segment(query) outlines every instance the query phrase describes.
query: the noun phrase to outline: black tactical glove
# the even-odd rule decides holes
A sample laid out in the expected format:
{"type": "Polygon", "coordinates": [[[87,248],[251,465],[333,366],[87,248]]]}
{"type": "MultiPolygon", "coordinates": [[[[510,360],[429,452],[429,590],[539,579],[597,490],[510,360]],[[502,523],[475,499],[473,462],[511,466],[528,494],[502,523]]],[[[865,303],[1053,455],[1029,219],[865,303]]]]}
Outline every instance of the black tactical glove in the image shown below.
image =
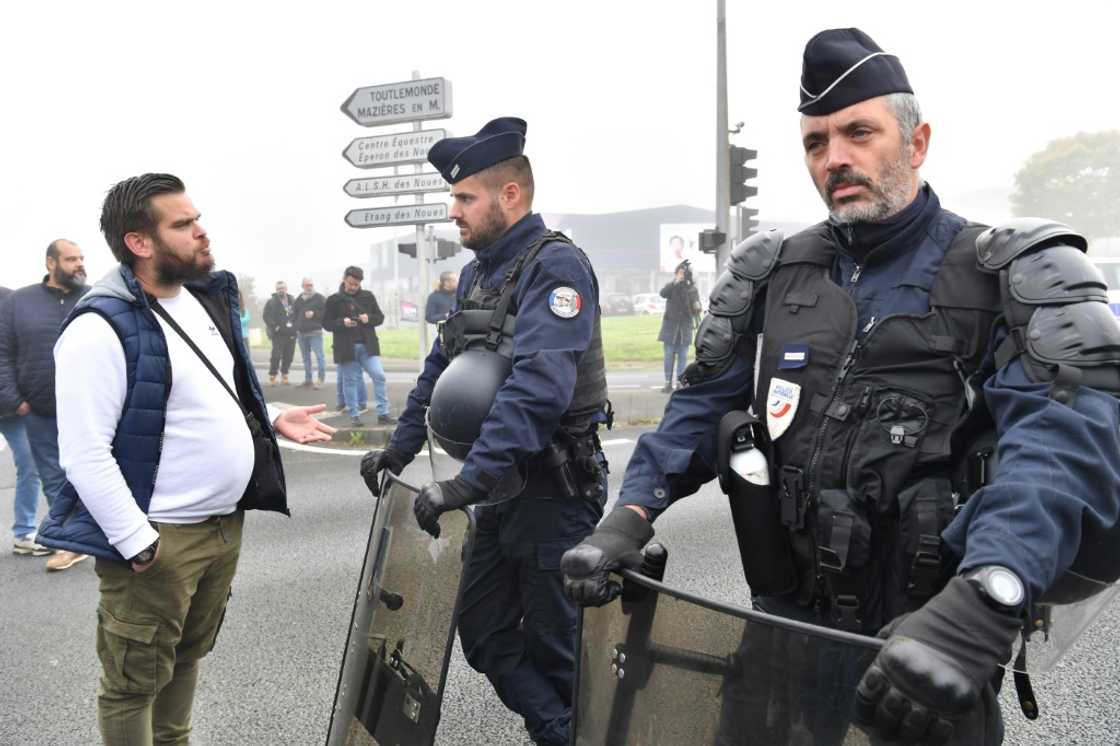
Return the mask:
{"type": "Polygon", "coordinates": [[[598,526],[593,533],[576,546],[564,553],[561,560],[565,592],[570,599],[583,606],[600,606],[609,602],[621,592],[621,584],[609,579],[609,572],[620,568],[637,569],[642,564],[641,548],[655,535],[651,523],[635,511],[625,506],[617,506],[598,526]]]}
{"type": "Polygon", "coordinates": [[[486,494],[477,492],[458,476],[453,479],[429,483],[421,489],[414,502],[413,509],[417,522],[421,528],[437,539],[440,535],[439,516],[448,511],[480,501],[486,494]]]}
{"type": "Polygon", "coordinates": [[[413,456],[392,448],[388,448],[377,450],[371,450],[363,456],[360,466],[360,472],[370,492],[375,495],[379,494],[380,487],[379,483],[381,472],[386,469],[395,475],[399,475],[408,464],[413,460],[413,456]]]}
{"type": "Polygon", "coordinates": [[[954,723],[967,714],[980,700],[982,690],[993,678],[1001,664],[1008,660],[1022,622],[1017,615],[998,610],[987,602],[979,590],[962,577],[955,577],[922,608],[884,628],[888,640],[859,682],[856,699],[856,720],[880,738],[904,743],[943,744],[953,736],[954,723]]]}

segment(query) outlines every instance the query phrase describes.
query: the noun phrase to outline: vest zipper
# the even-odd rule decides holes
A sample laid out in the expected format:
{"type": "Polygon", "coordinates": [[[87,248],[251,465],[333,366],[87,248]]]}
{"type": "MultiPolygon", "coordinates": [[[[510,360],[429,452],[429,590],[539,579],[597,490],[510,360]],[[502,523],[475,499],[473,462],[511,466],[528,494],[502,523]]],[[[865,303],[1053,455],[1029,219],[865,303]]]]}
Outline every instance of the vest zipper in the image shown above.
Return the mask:
{"type": "Polygon", "coordinates": [[[814,596],[818,595],[824,580],[821,570],[817,533],[817,525],[815,513],[818,475],[817,470],[825,435],[831,418],[827,414],[839,396],[845,379],[853,365],[857,356],[860,344],[859,329],[850,344],[845,358],[835,378],[832,394],[824,410],[823,418],[814,441],[813,449],[806,470],[806,522],[811,546],[815,589],[814,596]]]}
{"type": "Polygon", "coordinates": [[[807,478],[806,483],[808,494],[813,496],[818,475],[816,469],[822,449],[823,440],[827,430],[830,418],[826,415],[839,396],[844,382],[858,355],[860,340],[858,336],[852,340],[845,358],[835,378],[832,394],[824,410],[825,414],[814,441],[814,445],[807,468],[807,478]]]}
{"type": "Polygon", "coordinates": [[[862,265],[856,264],[850,279],[850,285],[854,286],[858,281],[861,275],[862,269],[862,265]]]}

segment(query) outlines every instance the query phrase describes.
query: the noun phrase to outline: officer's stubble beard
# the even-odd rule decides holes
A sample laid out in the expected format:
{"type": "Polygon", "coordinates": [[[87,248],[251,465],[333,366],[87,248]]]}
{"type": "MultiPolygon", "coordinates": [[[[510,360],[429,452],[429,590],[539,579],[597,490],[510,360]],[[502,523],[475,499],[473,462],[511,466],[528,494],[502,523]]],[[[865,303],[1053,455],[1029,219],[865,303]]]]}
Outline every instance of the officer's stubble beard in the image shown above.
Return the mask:
{"type": "Polygon", "coordinates": [[[913,171],[909,164],[911,146],[905,142],[899,151],[898,158],[884,165],[878,184],[865,174],[846,167],[829,175],[824,186],[822,195],[834,221],[841,224],[882,221],[900,212],[910,203],[910,193],[912,186],[913,171]],[[848,204],[841,199],[838,203],[830,197],[834,189],[847,184],[863,185],[870,193],[870,200],[857,195],[848,204]]]}
{"type": "Polygon", "coordinates": [[[496,192],[491,202],[490,209],[486,215],[482,224],[478,226],[468,226],[471,230],[471,238],[461,241],[464,247],[477,253],[483,251],[499,239],[509,228],[509,224],[501,210],[496,192]]]}

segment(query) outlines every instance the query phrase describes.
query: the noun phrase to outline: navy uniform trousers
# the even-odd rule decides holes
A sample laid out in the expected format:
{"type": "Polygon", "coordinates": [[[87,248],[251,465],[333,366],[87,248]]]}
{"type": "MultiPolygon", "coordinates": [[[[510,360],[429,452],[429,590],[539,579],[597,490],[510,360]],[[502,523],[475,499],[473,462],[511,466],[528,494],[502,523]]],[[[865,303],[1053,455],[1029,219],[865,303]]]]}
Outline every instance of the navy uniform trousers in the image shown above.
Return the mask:
{"type": "Polygon", "coordinates": [[[592,532],[602,515],[607,492],[605,475],[601,499],[534,496],[528,490],[505,504],[475,506],[476,531],[471,559],[464,572],[458,629],[465,657],[473,668],[485,674],[506,707],[522,716],[531,738],[538,744],[567,744],[574,685],[577,608],[564,596],[560,562],[562,554],[592,532]]]}

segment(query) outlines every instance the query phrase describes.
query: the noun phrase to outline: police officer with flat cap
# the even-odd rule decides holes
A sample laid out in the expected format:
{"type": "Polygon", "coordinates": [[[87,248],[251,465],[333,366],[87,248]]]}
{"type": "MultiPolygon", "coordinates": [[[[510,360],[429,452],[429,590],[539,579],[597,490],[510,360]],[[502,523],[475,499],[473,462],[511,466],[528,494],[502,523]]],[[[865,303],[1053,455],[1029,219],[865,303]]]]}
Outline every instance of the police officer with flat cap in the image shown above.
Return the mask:
{"type": "Polygon", "coordinates": [[[458,630],[467,662],[487,676],[505,705],[522,716],[531,738],[538,744],[567,744],[573,691],[576,608],[563,592],[559,557],[591,532],[602,515],[606,492],[606,463],[595,431],[609,413],[600,329],[597,279],[587,258],[565,235],[549,231],[540,216],[531,212],[534,184],[530,162],[523,153],[527,123],[509,116],[488,122],[475,136],[445,139],[435,144],[427,157],[451,185],[451,217],[457,224],[463,246],[475,252],[475,259],[462,270],[453,313],[445,322],[387,448],[364,457],[361,472],[373,491],[382,468],[399,473],[422,447],[426,435],[425,416],[438,445],[464,462],[457,477],[426,485],[414,503],[419,525],[438,537],[440,513],[474,503],[476,531],[471,562],[464,570],[458,630]]]}
{"type": "Polygon", "coordinates": [[[642,435],[626,471],[617,506],[588,539],[562,557],[568,593],[581,604],[603,604],[619,591],[608,571],[633,565],[661,513],[718,474],[724,488],[745,482],[729,471],[730,452],[752,439],[767,468],[746,476],[768,487],[761,503],[730,493],[745,573],[759,610],[887,639],[867,671],[851,673],[847,711],[879,740],[928,743],[997,744],[1004,734],[994,689],[1035,602],[1045,601],[1102,535],[1115,537],[1120,507],[1120,328],[1110,316],[1103,279],[1085,256],[1086,240],[1061,223],[1023,218],[986,230],[948,211],[919,175],[931,138],[900,60],[858,29],[835,29],[815,35],[805,47],[799,106],[805,165],[830,214],[827,220],[789,237],[774,229],[751,237],[734,248],[697,336],[696,353],[656,432],[642,435]],[[746,438],[725,437],[720,421],[737,410],[746,438]]]}

